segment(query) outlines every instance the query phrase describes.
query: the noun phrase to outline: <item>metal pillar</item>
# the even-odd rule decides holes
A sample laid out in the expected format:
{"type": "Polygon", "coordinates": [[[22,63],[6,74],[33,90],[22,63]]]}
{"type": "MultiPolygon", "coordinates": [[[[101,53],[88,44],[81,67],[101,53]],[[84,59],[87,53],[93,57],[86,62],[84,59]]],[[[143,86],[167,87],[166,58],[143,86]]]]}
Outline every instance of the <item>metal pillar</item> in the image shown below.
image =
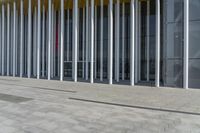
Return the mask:
{"type": "Polygon", "coordinates": [[[113,74],[113,0],[109,0],[109,54],[108,52],[109,60],[109,66],[108,64],[109,68],[108,67],[109,76],[108,74],[109,80],[109,84],[112,84],[113,74]]]}
{"type": "Polygon", "coordinates": [[[114,12],[114,20],[115,18],[114,23],[114,31],[113,29],[114,33],[114,41],[113,39],[114,44],[113,49],[114,47],[114,54],[113,52],[114,56],[113,54],[114,58],[113,61],[114,59],[114,66],[113,64],[114,70],[114,76],[113,74],[115,82],[117,79],[117,1],[114,5],[114,9],[115,7],[114,12]]]}
{"type": "Polygon", "coordinates": [[[104,3],[103,2],[105,1],[101,0],[101,10],[100,8],[101,12],[101,16],[100,14],[101,18],[100,17],[101,21],[100,27],[101,25],[100,30],[100,81],[103,81],[103,42],[104,44],[103,37],[103,27],[104,23],[103,19],[105,19],[103,17],[104,13],[103,8],[104,10],[104,4],[103,6],[104,3]]]}
{"type": "Polygon", "coordinates": [[[86,0],[86,59],[85,64],[86,62],[85,68],[86,66],[85,70],[86,68],[85,73],[85,79],[88,80],[88,56],[89,58],[88,54],[89,56],[88,52],[89,53],[88,49],[89,39],[89,0],[86,0]]]}
{"type": "Polygon", "coordinates": [[[45,67],[46,65],[45,69],[46,73],[45,74],[47,75],[45,75],[48,79],[48,39],[49,33],[48,35],[49,27],[48,29],[49,25],[49,19],[48,10],[46,13],[46,23],[45,27],[46,31],[45,29],[46,36],[45,41],[46,39],[45,46],[45,54],[46,58],[45,59],[45,65],[46,63],[45,67]]]}
{"type": "Polygon", "coordinates": [[[59,24],[58,29],[58,78],[60,75],[60,51],[61,53],[60,49],[61,51],[60,46],[61,38],[59,37],[61,32],[60,33],[61,29],[61,26],[60,28],[61,22],[61,13],[59,10],[58,15],[58,26],[59,24]]]}
{"type": "Polygon", "coordinates": [[[134,19],[135,15],[135,0],[131,0],[131,9],[130,7],[131,11],[131,17],[130,15],[131,23],[131,34],[130,39],[131,37],[130,46],[130,78],[131,86],[134,86],[135,82],[134,78],[135,72],[134,73],[135,67],[134,69],[135,65],[135,61],[134,56],[135,58],[134,54],[135,56],[134,52],[135,48],[135,33],[134,35],[135,31],[135,17],[134,19]]]}
{"type": "Polygon", "coordinates": [[[25,63],[24,68],[24,74],[27,75],[27,63],[28,65],[27,60],[27,55],[28,49],[27,51],[28,44],[28,30],[27,31],[28,27],[28,16],[25,16],[24,14],[24,26],[25,24],[24,29],[24,33],[27,33],[27,34],[24,34],[24,44],[27,44],[27,45],[24,45],[24,50],[25,48],[24,53],[24,65],[25,63]]]}
{"type": "Polygon", "coordinates": [[[82,60],[83,58],[82,67],[82,78],[86,77],[85,76],[85,8],[83,8],[83,35],[82,33],[83,37],[83,41],[82,46],[83,44],[82,51],[83,51],[82,54],[82,60]]]}
{"type": "MultiPolygon", "coordinates": [[[[79,54],[80,52],[79,47],[80,43],[79,36],[79,26],[80,22],[79,17],[79,13],[80,11],[78,7],[77,16],[77,21],[78,25],[77,26],[77,42],[78,40],[77,49],[77,62],[79,62],[79,54]]],[[[78,72],[78,68],[77,66],[77,70],[78,72]]]]}
{"type": "Polygon", "coordinates": [[[53,69],[54,69],[53,65],[54,55],[53,44],[54,46],[54,36],[53,36],[55,31],[54,30],[54,3],[52,3],[51,7],[52,5],[51,12],[51,41],[50,52],[51,50],[50,59],[51,59],[50,62],[50,74],[51,72],[50,77],[53,78],[54,73],[53,69]]]}
{"type": "Polygon", "coordinates": [[[53,17],[54,15],[53,20],[53,26],[54,32],[52,32],[53,34],[53,77],[57,76],[56,75],[56,18],[57,14],[56,13],[56,9],[53,13],[53,17]]]}
{"type": "Polygon", "coordinates": [[[37,25],[37,9],[38,8],[34,7],[34,12],[33,17],[34,15],[33,22],[33,65],[32,63],[33,69],[33,75],[34,77],[37,76],[37,27],[36,29],[37,25]]]}
{"type": "Polygon", "coordinates": [[[37,79],[41,78],[40,77],[40,53],[41,39],[41,5],[40,0],[38,0],[38,21],[37,28],[38,26],[37,33],[37,79]]]}
{"type": "Polygon", "coordinates": [[[70,11],[71,10],[67,9],[67,61],[69,61],[69,59],[70,53],[69,55],[70,47],[70,32],[69,34],[70,30],[70,25],[69,27],[70,23],[70,11]]]}
{"type": "Polygon", "coordinates": [[[7,7],[7,76],[11,75],[10,74],[10,5],[8,2],[7,7]]]}
{"type": "Polygon", "coordinates": [[[139,1],[138,4],[138,9],[139,7],[138,12],[138,80],[141,81],[141,1],[139,1]]]}
{"type": "Polygon", "coordinates": [[[13,32],[14,22],[13,24],[14,20],[13,22],[14,15],[13,10],[13,4],[14,3],[10,4],[10,38],[9,36],[10,40],[10,44],[9,48],[10,46],[9,50],[10,48],[9,52],[10,51],[9,55],[10,53],[9,58],[10,61],[9,66],[9,72],[10,70],[9,75],[12,75],[13,77],[13,32]]]}
{"type": "Polygon", "coordinates": [[[61,39],[61,46],[60,49],[61,47],[60,58],[61,58],[60,61],[60,81],[63,81],[64,73],[63,75],[64,69],[64,0],[61,0],[61,6],[60,4],[61,8],[61,26],[60,24],[61,28],[61,37],[60,35],[61,39]]]}
{"type": "Polygon", "coordinates": [[[158,87],[160,86],[160,0],[156,0],[156,65],[155,69],[156,67],[155,74],[155,86],[158,87]]]}
{"type": "Polygon", "coordinates": [[[146,54],[147,60],[147,81],[149,81],[150,77],[150,0],[148,0],[147,3],[147,31],[146,36],[147,34],[146,39],[147,46],[146,51],[147,56],[146,54]]]}
{"type": "Polygon", "coordinates": [[[48,23],[49,21],[48,26],[48,80],[52,79],[51,78],[51,20],[52,22],[51,18],[52,10],[51,12],[52,4],[52,0],[49,0],[48,3],[48,23]]]}
{"type": "Polygon", "coordinates": [[[5,73],[5,68],[4,70],[5,66],[5,51],[4,53],[5,49],[5,33],[4,35],[5,31],[5,6],[6,5],[2,4],[2,61],[1,59],[2,63],[2,69],[1,72],[3,77],[5,73]]]}
{"type": "Polygon", "coordinates": [[[78,15],[77,17],[78,9],[78,0],[74,0],[73,8],[74,10],[73,15],[74,19],[73,17],[74,22],[72,23],[74,23],[73,28],[74,29],[73,32],[73,40],[74,38],[73,47],[74,45],[73,49],[74,48],[73,50],[74,54],[73,52],[74,56],[73,63],[73,68],[74,80],[73,78],[74,82],[77,82],[77,51],[78,39],[77,41],[78,35],[78,15]]]}
{"type": "Polygon", "coordinates": [[[97,76],[97,6],[95,6],[95,12],[94,10],[95,14],[95,21],[94,19],[95,23],[95,25],[94,23],[95,27],[94,30],[95,28],[94,32],[95,36],[94,39],[95,37],[94,41],[95,43],[94,50],[95,48],[94,57],[94,64],[95,62],[94,66],[95,64],[94,69],[94,77],[96,80],[97,76]]]}
{"type": "Polygon", "coordinates": [[[188,83],[189,67],[189,0],[184,0],[184,76],[183,87],[186,89],[188,89],[189,86],[188,83]]]}
{"type": "Polygon", "coordinates": [[[138,83],[138,71],[139,73],[138,69],[139,71],[138,67],[139,61],[138,63],[139,59],[138,60],[139,57],[138,55],[139,51],[138,53],[139,49],[139,45],[138,43],[139,41],[138,42],[139,38],[138,34],[139,36],[138,31],[138,10],[139,12],[138,8],[138,4],[139,6],[138,1],[140,0],[136,0],[135,3],[135,12],[136,10],[135,17],[135,83],[138,83]]]}
{"type": "Polygon", "coordinates": [[[19,56],[18,58],[19,53],[18,55],[19,51],[18,52],[19,44],[19,17],[17,7],[16,8],[16,39],[15,52],[16,50],[15,55],[16,55],[15,58],[15,67],[16,65],[15,70],[15,75],[18,75],[19,74],[18,67],[19,67],[18,64],[19,64],[18,60],[19,56]]]}
{"type": "Polygon", "coordinates": [[[43,4],[42,9],[43,7],[42,11],[43,9],[42,14],[43,14],[42,17],[43,17],[42,20],[42,77],[44,77],[45,73],[44,74],[45,68],[45,7],[43,4]]]}
{"type": "Polygon", "coordinates": [[[116,61],[115,66],[115,79],[118,83],[119,81],[119,51],[120,47],[119,49],[120,38],[119,33],[120,35],[120,2],[121,1],[117,0],[116,7],[116,22],[115,20],[116,26],[116,30],[115,35],[116,33],[115,40],[116,41],[115,44],[116,44],[115,47],[115,56],[116,54],[115,59],[115,63],[116,61]]]}
{"type": "Polygon", "coordinates": [[[16,41],[15,52],[16,50],[15,56],[16,54],[15,59],[16,60],[15,67],[16,65],[15,71],[15,75],[18,75],[19,73],[18,69],[19,65],[17,64],[19,64],[18,60],[19,56],[18,58],[19,54],[17,53],[20,53],[18,49],[19,47],[19,16],[17,6],[16,8],[16,41]]]}
{"type": "Polygon", "coordinates": [[[13,6],[13,77],[15,77],[16,73],[16,1],[14,1],[13,6]]]}
{"type": "Polygon", "coordinates": [[[94,81],[94,0],[91,0],[91,48],[90,46],[91,50],[91,55],[90,60],[91,58],[90,65],[90,83],[93,83],[94,81]]]}
{"type": "MultiPolygon", "coordinates": [[[[3,35],[2,28],[2,13],[1,11],[0,18],[0,52],[2,51],[2,40],[1,42],[2,38],[2,33],[3,35]]],[[[2,60],[1,62],[2,58],[2,54],[0,53],[0,73],[3,74],[1,73],[2,65],[2,60]]]]}
{"type": "Polygon", "coordinates": [[[9,52],[10,51],[9,55],[10,53],[9,58],[10,56],[9,61],[10,59],[9,68],[9,72],[10,70],[9,75],[13,75],[13,24],[14,26],[13,20],[14,16],[13,18],[14,14],[12,10],[13,6],[12,8],[13,5],[11,3],[10,8],[11,8],[10,13],[10,29],[9,27],[10,31],[9,30],[10,34],[10,38],[9,36],[10,40],[10,44],[9,48],[10,46],[9,50],[10,48],[9,52]]]}
{"type": "Polygon", "coordinates": [[[24,72],[24,45],[23,47],[24,41],[24,8],[23,3],[24,5],[23,0],[21,0],[20,3],[20,77],[22,77],[24,72]]]}
{"type": "Polygon", "coordinates": [[[29,0],[28,7],[28,56],[27,60],[28,64],[28,69],[27,72],[28,70],[27,74],[29,79],[31,76],[31,48],[32,40],[31,42],[32,38],[32,29],[31,31],[32,27],[31,29],[32,21],[32,12],[31,14],[32,8],[31,10],[32,6],[31,4],[32,0],[29,0]]]}
{"type": "Polygon", "coordinates": [[[122,8],[122,80],[126,79],[125,78],[125,50],[124,52],[125,48],[125,4],[123,1],[122,8]]]}

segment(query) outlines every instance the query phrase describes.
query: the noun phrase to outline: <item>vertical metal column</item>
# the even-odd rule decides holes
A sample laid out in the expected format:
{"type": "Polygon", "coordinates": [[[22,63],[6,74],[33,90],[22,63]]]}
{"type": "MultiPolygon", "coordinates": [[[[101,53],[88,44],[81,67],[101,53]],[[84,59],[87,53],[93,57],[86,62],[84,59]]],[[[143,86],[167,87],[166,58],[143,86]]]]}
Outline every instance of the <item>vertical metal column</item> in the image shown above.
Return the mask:
{"type": "Polygon", "coordinates": [[[45,6],[43,3],[42,9],[43,7],[42,11],[43,9],[42,13],[43,15],[42,18],[43,16],[42,21],[42,77],[44,77],[45,73],[44,74],[45,68],[45,6]]]}
{"type": "Polygon", "coordinates": [[[19,9],[17,9],[17,4],[16,7],[16,44],[15,49],[16,53],[14,54],[16,54],[15,58],[16,62],[15,66],[16,64],[15,73],[16,71],[15,75],[19,75],[19,70],[18,72],[19,68],[18,70],[19,66],[18,64],[20,63],[18,61],[19,57],[19,53],[20,53],[18,49],[19,49],[20,45],[19,46],[20,41],[19,43],[20,39],[19,40],[20,36],[19,31],[20,31],[19,26],[20,28],[19,23],[19,13],[17,13],[21,10],[19,9]]]}
{"type": "Polygon", "coordinates": [[[29,79],[31,76],[31,48],[32,40],[31,42],[32,38],[32,27],[31,29],[32,23],[32,12],[31,14],[32,8],[32,0],[29,0],[28,7],[28,56],[27,60],[28,64],[28,68],[27,73],[29,79]]]}
{"type": "Polygon", "coordinates": [[[131,86],[134,86],[135,82],[134,77],[135,79],[134,75],[135,77],[135,67],[134,69],[135,65],[135,61],[134,56],[135,58],[134,54],[135,55],[134,53],[135,49],[135,33],[134,35],[135,31],[135,17],[134,19],[135,15],[135,0],[131,0],[131,9],[130,7],[131,11],[131,17],[130,15],[131,23],[131,33],[130,40],[131,38],[130,45],[130,56],[131,54],[130,59],[130,78],[131,86]]]}
{"type": "Polygon", "coordinates": [[[155,86],[158,87],[160,86],[160,0],[156,0],[156,65],[155,69],[156,67],[155,74],[155,86]]]}
{"type": "Polygon", "coordinates": [[[41,66],[40,61],[40,54],[41,40],[41,5],[40,0],[38,0],[38,21],[37,28],[38,26],[37,35],[37,79],[41,78],[40,77],[40,64],[41,66]]]}
{"type": "Polygon", "coordinates": [[[103,21],[104,17],[103,19],[104,11],[103,12],[104,8],[104,2],[105,1],[101,0],[101,3],[100,12],[101,10],[100,14],[101,18],[99,19],[101,19],[100,24],[101,22],[100,27],[100,81],[103,81],[103,43],[104,45],[103,36],[103,31],[104,19],[103,21]]]}
{"type": "Polygon", "coordinates": [[[14,1],[13,6],[13,77],[15,77],[16,73],[16,40],[17,42],[16,37],[16,1],[14,1]]]}
{"type": "Polygon", "coordinates": [[[56,9],[53,13],[53,17],[54,15],[53,20],[53,26],[54,32],[52,32],[53,34],[53,54],[54,52],[53,57],[53,77],[57,76],[56,75],[56,31],[57,33],[56,28],[56,18],[57,14],[56,11],[57,13],[56,9]]]}
{"type": "Polygon", "coordinates": [[[60,4],[61,8],[61,26],[60,24],[61,28],[61,37],[60,35],[61,39],[61,46],[60,49],[61,47],[60,58],[61,58],[60,61],[60,81],[63,81],[64,73],[63,75],[64,69],[64,0],[61,0],[61,6],[60,4]]]}
{"type": "Polygon", "coordinates": [[[69,27],[70,23],[70,9],[67,9],[67,61],[69,61],[69,59],[70,53],[69,55],[70,47],[70,32],[69,34],[70,30],[70,25],[69,27]]]}
{"type": "Polygon", "coordinates": [[[33,20],[33,56],[32,54],[33,58],[33,65],[32,63],[33,69],[33,76],[36,77],[37,75],[37,27],[36,29],[37,25],[37,8],[35,5],[34,9],[33,20]]]}
{"type": "Polygon", "coordinates": [[[74,63],[75,65],[74,60],[75,60],[74,57],[75,59],[74,54],[75,56],[74,51],[75,51],[74,44],[74,40],[75,42],[74,37],[74,31],[75,27],[74,24],[75,26],[74,20],[75,22],[75,16],[74,9],[75,11],[74,7],[74,3],[73,1],[72,15],[72,80],[74,80],[74,63]]]}
{"type": "Polygon", "coordinates": [[[27,53],[28,49],[27,51],[28,39],[28,34],[27,32],[28,30],[27,31],[28,27],[28,14],[26,17],[24,14],[24,33],[27,33],[27,34],[24,34],[24,44],[27,44],[25,45],[24,46],[24,75],[28,76],[27,75],[27,63],[28,65],[27,60],[27,53]]]}
{"type": "Polygon", "coordinates": [[[45,61],[45,65],[46,63],[45,68],[45,75],[48,79],[48,39],[49,33],[48,35],[49,28],[48,30],[49,24],[49,20],[48,9],[46,12],[46,17],[45,22],[46,20],[45,29],[46,29],[45,32],[46,36],[45,41],[46,39],[45,44],[45,57],[46,55],[45,61]]]}
{"type": "Polygon", "coordinates": [[[74,23],[73,27],[74,25],[73,30],[74,28],[73,33],[73,37],[74,41],[73,44],[74,46],[73,49],[74,47],[73,52],[74,56],[73,63],[74,65],[73,66],[74,82],[77,82],[77,51],[78,39],[77,41],[78,35],[78,15],[77,17],[78,9],[78,0],[74,0],[73,8],[74,10],[73,14],[74,20],[73,24],[74,23]]]}
{"type": "Polygon", "coordinates": [[[9,71],[10,69],[9,75],[13,75],[13,24],[14,26],[13,20],[14,16],[13,18],[14,14],[12,10],[13,6],[11,3],[10,7],[11,11],[10,9],[10,47],[9,45],[10,49],[9,47],[10,51],[9,49],[10,53],[9,54],[10,58],[9,61],[10,59],[9,68],[10,66],[9,71]]]}
{"type": "Polygon", "coordinates": [[[113,0],[109,0],[109,50],[108,54],[109,58],[109,66],[108,64],[109,68],[108,67],[109,76],[108,74],[109,80],[109,84],[112,84],[113,74],[113,0]]]}
{"type": "Polygon", "coordinates": [[[55,55],[53,48],[54,44],[54,31],[55,33],[54,28],[54,3],[52,3],[51,14],[51,48],[50,46],[51,53],[50,58],[51,60],[50,61],[51,67],[50,65],[51,76],[49,77],[53,78],[54,74],[54,70],[53,72],[54,68],[53,64],[54,60],[53,62],[54,58],[54,54],[55,55]]]}
{"type": "Polygon", "coordinates": [[[7,76],[11,75],[10,74],[10,5],[8,2],[7,7],[7,76]]]}
{"type": "Polygon", "coordinates": [[[82,78],[86,77],[85,76],[85,8],[83,8],[83,35],[82,33],[83,37],[83,42],[82,46],[83,44],[82,51],[83,51],[82,54],[82,60],[83,58],[82,67],[82,78]]]}
{"type": "Polygon", "coordinates": [[[138,42],[139,38],[138,33],[138,10],[139,12],[138,7],[138,0],[136,0],[135,3],[135,12],[136,10],[135,15],[135,83],[138,83],[138,56],[139,58],[138,53],[139,49],[138,51],[138,44],[139,46],[138,42]]]}
{"type": "Polygon", "coordinates": [[[24,45],[23,47],[24,41],[24,8],[23,3],[24,5],[23,0],[21,0],[20,3],[20,77],[22,77],[24,72],[24,45]]]}
{"type": "Polygon", "coordinates": [[[5,66],[5,51],[4,53],[5,49],[5,33],[4,35],[5,31],[5,6],[6,5],[2,4],[2,54],[1,52],[2,56],[2,61],[1,59],[2,63],[2,68],[1,73],[3,77],[5,73],[5,68],[4,70],[5,66]]]}
{"type": "Polygon", "coordinates": [[[138,80],[141,81],[141,1],[139,1],[138,4],[138,80]]]}
{"type": "Polygon", "coordinates": [[[147,31],[146,36],[147,34],[146,39],[147,47],[146,51],[147,55],[146,54],[147,60],[147,81],[149,81],[150,77],[150,0],[148,0],[147,3],[147,31]]]}
{"type": "Polygon", "coordinates": [[[113,74],[115,82],[117,79],[117,0],[116,1],[115,5],[114,3],[114,9],[115,7],[114,12],[114,20],[115,18],[114,23],[114,30],[113,28],[114,34],[114,41],[113,39],[114,44],[113,49],[114,47],[114,54],[113,52],[114,56],[114,59],[113,57],[114,63],[113,67],[114,65],[114,76],[113,74]]]}
{"type": "Polygon", "coordinates": [[[125,50],[124,52],[125,48],[125,4],[123,1],[122,8],[122,80],[126,79],[125,78],[125,50]]]}
{"type": "Polygon", "coordinates": [[[95,64],[94,69],[94,77],[96,80],[97,76],[97,8],[98,8],[95,4],[95,12],[94,10],[95,14],[95,21],[94,19],[95,23],[95,25],[94,23],[95,27],[94,30],[95,28],[94,32],[95,36],[95,41],[94,39],[95,43],[95,47],[94,45],[95,50],[94,55],[94,62],[95,62],[94,66],[95,64]]]}
{"type": "Polygon", "coordinates": [[[184,76],[183,87],[186,89],[188,89],[189,85],[188,87],[188,83],[189,67],[189,0],[184,0],[184,76]]]}
{"type": "MultiPolygon", "coordinates": [[[[80,43],[79,34],[80,36],[79,31],[79,23],[80,25],[79,13],[80,11],[78,7],[77,16],[77,24],[78,22],[77,29],[77,42],[78,40],[77,49],[77,62],[79,62],[79,56],[80,58],[79,54],[80,52],[79,47],[80,43]]],[[[77,66],[77,70],[78,72],[78,68],[77,66]]]]}
{"type": "Polygon", "coordinates": [[[61,53],[60,49],[61,51],[60,47],[60,43],[61,39],[59,36],[60,36],[61,26],[60,28],[61,22],[61,13],[59,9],[58,14],[58,26],[59,24],[58,29],[58,65],[57,63],[58,67],[58,78],[60,75],[60,51],[61,53]]]}
{"type": "Polygon", "coordinates": [[[20,53],[18,49],[19,47],[19,16],[17,6],[16,9],[16,36],[15,51],[16,51],[15,54],[16,55],[15,58],[15,75],[18,75],[19,73],[18,68],[18,64],[19,64],[18,60],[19,56],[18,58],[19,54],[17,53],[20,53]]]}
{"type": "Polygon", "coordinates": [[[120,38],[119,33],[120,35],[120,2],[121,1],[117,0],[116,9],[116,23],[115,21],[116,25],[116,33],[115,31],[116,35],[115,39],[116,43],[115,41],[116,46],[115,44],[116,48],[115,46],[116,52],[115,50],[116,54],[115,52],[116,55],[115,60],[116,61],[115,66],[115,76],[116,78],[115,79],[118,83],[119,81],[119,63],[120,65],[119,60],[119,51],[120,47],[119,49],[120,38]]]}
{"type": "Polygon", "coordinates": [[[91,48],[90,46],[91,50],[91,57],[90,60],[91,58],[90,65],[90,83],[93,83],[94,81],[94,0],[91,0],[91,48]]]}
{"type": "MultiPolygon", "coordinates": [[[[0,18],[0,52],[2,51],[2,33],[3,35],[2,28],[2,13],[1,11],[0,18]]],[[[0,53],[0,70],[0,74],[3,74],[1,73],[2,65],[2,60],[1,62],[2,58],[2,54],[0,53]]]]}
{"type": "Polygon", "coordinates": [[[86,58],[85,65],[86,63],[85,68],[86,66],[85,70],[86,68],[85,73],[85,79],[88,80],[88,56],[89,58],[88,54],[89,56],[88,52],[89,53],[88,49],[89,39],[89,0],[86,0],[86,58]]]}
{"type": "Polygon", "coordinates": [[[52,4],[52,0],[49,0],[48,3],[48,23],[49,21],[48,26],[48,80],[52,79],[51,78],[51,20],[52,22],[51,17],[52,12],[51,14],[52,10],[51,12],[52,4]]]}

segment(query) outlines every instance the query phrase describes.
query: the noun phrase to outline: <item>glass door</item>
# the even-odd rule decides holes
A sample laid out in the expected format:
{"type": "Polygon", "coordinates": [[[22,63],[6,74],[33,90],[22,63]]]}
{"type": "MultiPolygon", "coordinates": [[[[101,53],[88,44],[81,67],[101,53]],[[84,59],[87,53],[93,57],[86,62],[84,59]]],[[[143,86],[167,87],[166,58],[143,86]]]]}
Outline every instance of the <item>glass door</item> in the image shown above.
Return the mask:
{"type": "Polygon", "coordinates": [[[138,38],[139,36],[138,45],[138,66],[137,66],[139,71],[138,74],[138,83],[141,84],[150,84],[154,83],[155,79],[155,36],[155,12],[155,0],[148,0],[144,1],[139,1],[138,6],[138,38]]]}

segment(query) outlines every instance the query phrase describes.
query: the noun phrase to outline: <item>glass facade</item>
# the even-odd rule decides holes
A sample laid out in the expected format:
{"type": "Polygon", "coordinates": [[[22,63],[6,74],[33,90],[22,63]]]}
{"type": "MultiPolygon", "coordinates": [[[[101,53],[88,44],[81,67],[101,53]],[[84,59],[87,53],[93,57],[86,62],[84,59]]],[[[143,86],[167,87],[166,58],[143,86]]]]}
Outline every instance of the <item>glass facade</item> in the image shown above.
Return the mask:
{"type": "Polygon", "coordinates": [[[163,82],[164,86],[182,87],[183,85],[183,60],[184,34],[183,29],[184,25],[183,20],[184,15],[183,14],[183,0],[165,0],[163,4],[164,4],[163,9],[163,14],[164,18],[163,19],[163,28],[164,26],[163,35],[163,62],[163,82]]]}
{"type": "Polygon", "coordinates": [[[199,15],[200,7],[200,1],[198,0],[193,0],[189,2],[189,17],[190,15],[189,21],[190,19],[189,24],[190,28],[189,29],[189,87],[194,88],[199,88],[200,86],[199,79],[200,81],[200,43],[199,45],[200,40],[199,35],[200,37],[200,13],[199,15]]]}
{"type": "Polygon", "coordinates": [[[135,84],[152,85],[158,80],[161,86],[183,88],[185,82],[188,82],[190,88],[200,88],[200,44],[199,46],[200,38],[200,0],[189,0],[189,56],[188,81],[184,80],[185,66],[185,55],[184,51],[186,46],[185,39],[185,0],[129,0],[125,1],[101,0],[97,1],[89,0],[81,1],[83,0],[66,1],[62,0],[54,1],[48,0],[40,2],[41,10],[39,10],[38,5],[29,0],[20,0],[7,3],[5,2],[1,4],[0,23],[0,64],[0,71],[1,75],[39,78],[58,79],[63,75],[64,80],[73,80],[77,78],[80,81],[88,82],[92,78],[97,83],[108,83],[112,79],[114,84],[129,84],[133,79],[135,84]],[[159,60],[160,72],[156,74],[157,70],[156,65],[156,60],[159,60]],[[160,53],[156,54],[158,45],[160,53]],[[157,24],[158,20],[161,24],[159,28],[157,24]],[[161,19],[156,19],[159,13],[161,19]],[[157,12],[156,8],[159,8],[161,12],[157,12]],[[41,35],[39,41],[37,34],[41,35]],[[158,27],[162,33],[158,33],[158,27]],[[161,42],[157,42],[159,36],[161,42]],[[111,68],[109,64],[114,64],[111,68]],[[160,2],[160,6],[158,7],[158,2],[160,2]],[[132,74],[133,68],[135,73],[132,74]],[[134,11],[131,7],[135,7],[134,11]],[[113,74],[110,76],[111,70],[113,74]],[[61,5],[62,1],[65,4],[61,5]],[[109,5],[112,1],[112,6],[109,5]],[[133,18],[135,23],[132,22],[133,18]]]}

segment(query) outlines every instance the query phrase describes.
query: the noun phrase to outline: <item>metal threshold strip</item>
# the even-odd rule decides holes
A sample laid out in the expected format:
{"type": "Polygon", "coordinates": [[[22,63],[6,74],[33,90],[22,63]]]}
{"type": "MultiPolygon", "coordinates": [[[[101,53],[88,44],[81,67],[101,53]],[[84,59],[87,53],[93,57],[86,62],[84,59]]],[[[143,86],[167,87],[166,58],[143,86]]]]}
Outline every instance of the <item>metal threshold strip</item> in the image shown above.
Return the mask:
{"type": "Polygon", "coordinates": [[[157,111],[163,112],[176,113],[181,114],[194,115],[198,115],[199,117],[200,113],[192,112],[178,110],[168,109],[161,108],[157,107],[158,108],[154,107],[149,107],[134,105],[129,105],[116,103],[108,102],[98,101],[94,100],[84,99],[71,97],[68,99],[72,100],[84,102],[93,103],[108,105],[115,106],[123,107],[128,108],[142,109],[146,110],[157,111]]]}

